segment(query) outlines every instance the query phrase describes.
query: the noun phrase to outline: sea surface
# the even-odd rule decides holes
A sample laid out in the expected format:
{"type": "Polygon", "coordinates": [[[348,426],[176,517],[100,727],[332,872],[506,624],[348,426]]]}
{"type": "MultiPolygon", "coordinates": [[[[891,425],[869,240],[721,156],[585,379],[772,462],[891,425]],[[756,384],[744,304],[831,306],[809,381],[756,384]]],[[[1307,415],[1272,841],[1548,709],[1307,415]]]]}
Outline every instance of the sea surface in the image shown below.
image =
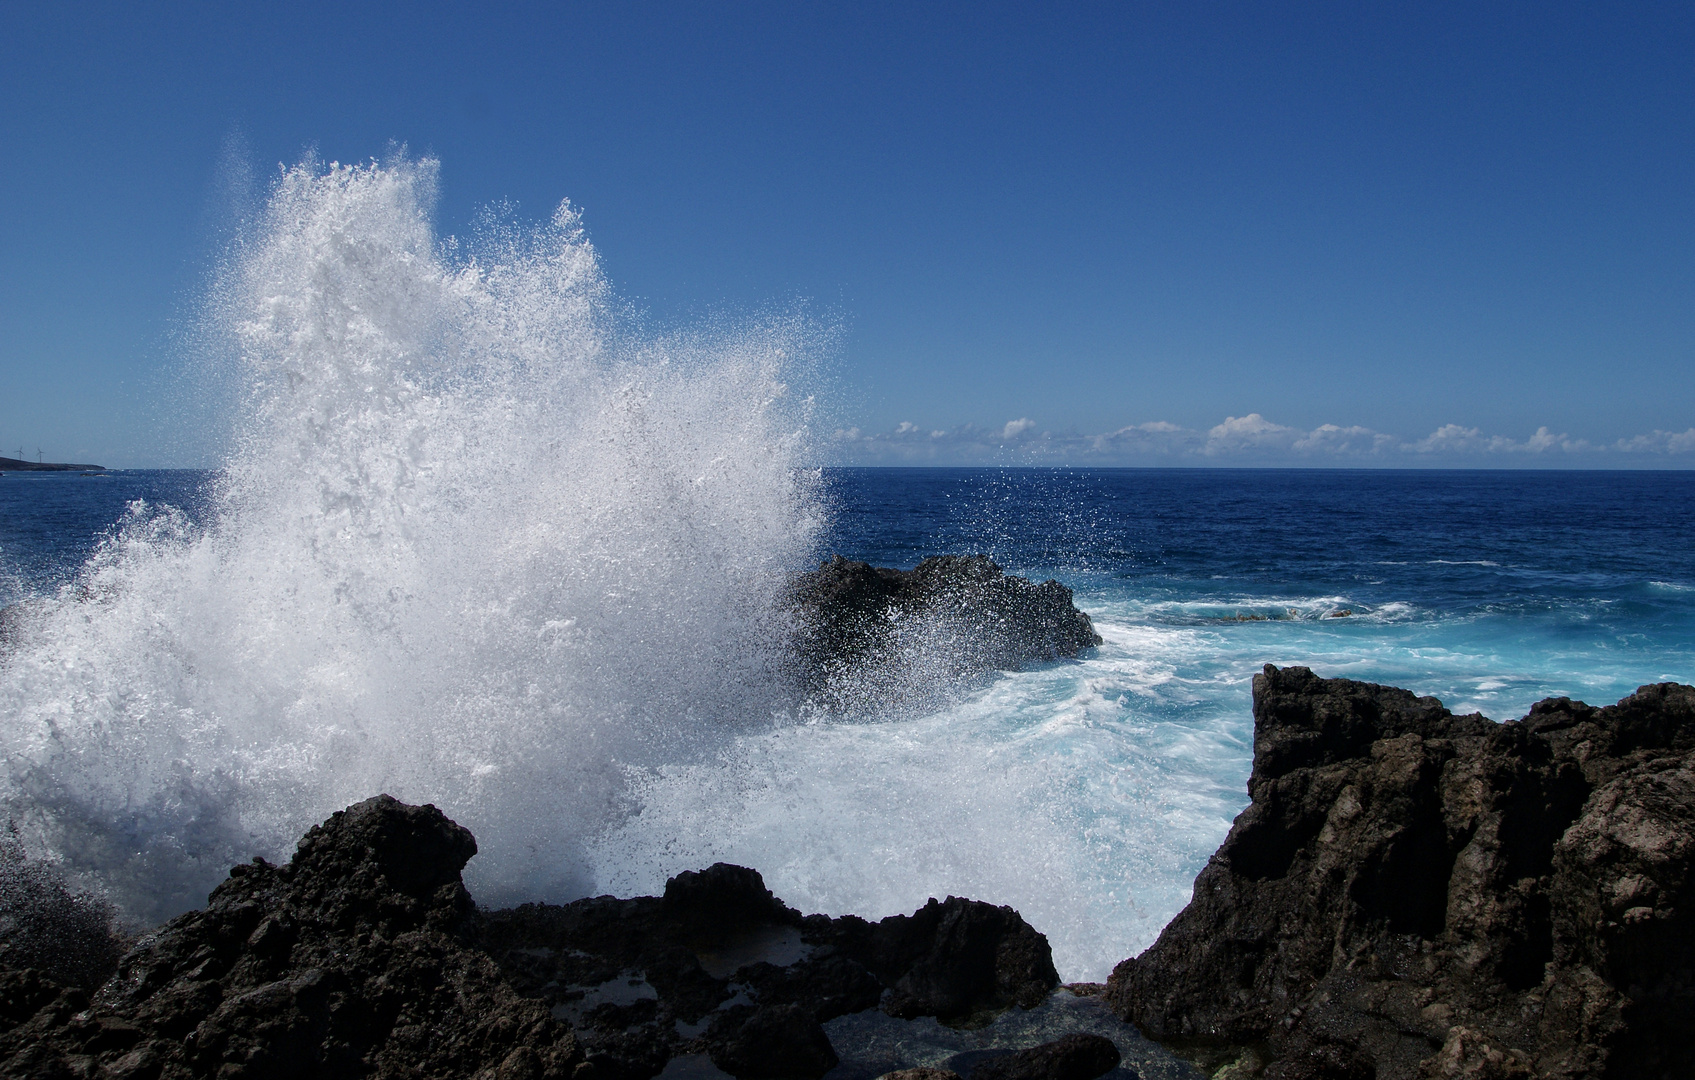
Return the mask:
{"type": "MultiPolygon", "coordinates": [[[[1608,704],[1647,682],[1695,682],[1695,472],[831,469],[806,488],[816,526],[800,562],[835,554],[907,568],[931,554],[985,552],[1010,572],[1068,584],[1106,642],[1081,656],[963,687],[932,711],[851,720],[776,714],[675,753],[615,751],[594,765],[620,776],[598,817],[557,820],[579,830],[573,878],[517,887],[494,881],[480,896],[655,892],[669,874],[721,859],[757,866],[780,897],[803,909],[881,917],[950,893],[1014,905],[1051,938],[1063,977],[1102,980],[1115,962],[1144,948],[1187,900],[1191,882],[1243,806],[1251,753],[1250,678],[1264,663],[1308,665],[1322,674],[1394,684],[1439,697],[1452,710],[1511,720],[1548,695],[1608,704]]],[[[193,545],[233,512],[208,472],[133,471],[102,474],[10,474],[0,477],[0,601],[42,603],[107,583],[129,536],[178,507],[168,545],[193,545]]],[[[204,724],[256,705],[142,672],[137,677],[204,724]]],[[[12,670],[12,701],[41,706],[40,693],[87,694],[100,680],[24,684],[12,670]]],[[[359,664],[319,657],[303,671],[361,694],[359,664]]],[[[602,695],[575,709],[629,710],[630,703],[602,695]]],[[[153,704],[131,702],[112,716],[162,715],[153,704]]],[[[299,627],[269,629],[284,650],[299,627]]],[[[249,829],[257,846],[276,845],[274,833],[249,829]]],[[[296,730],[291,755],[316,753],[296,730]]],[[[412,774],[413,796],[428,794],[429,779],[412,774]]],[[[688,706],[665,700],[682,730],[688,706]]],[[[472,656],[442,651],[441,662],[470,663],[472,656]]],[[[430,650],[430,638],[413,634],[409,648],[430,650]]],[[[201,669],[188,681],[232,678],[201,669]]],[[[163,649],[170,636],[142,635],[163,649]]]]}

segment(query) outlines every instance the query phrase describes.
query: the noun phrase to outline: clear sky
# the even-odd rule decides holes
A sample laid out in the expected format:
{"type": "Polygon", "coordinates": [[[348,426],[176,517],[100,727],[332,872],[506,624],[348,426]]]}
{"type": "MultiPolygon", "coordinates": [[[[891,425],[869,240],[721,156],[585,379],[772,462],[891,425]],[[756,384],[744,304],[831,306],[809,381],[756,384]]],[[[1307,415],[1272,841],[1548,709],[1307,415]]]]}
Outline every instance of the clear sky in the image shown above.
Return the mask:
{"type": "Polygon", "coordinates": [[[1695,9],[1686,4],[679,4],[7,3],[0,12],[0,451],[116,465],[193,464],[160,387],[224,229],[229,154],[262,178],[314,147],[322,160],[365,161],[398,141],[441,160],[440,232],[467,231],[479,208],[502,199],[541,219],[565,196],[580,207],[615,288],[660,323],[803,301],[841,329],[821,421],[823,453],[837,461],[1695,466],[1695,9]]]}

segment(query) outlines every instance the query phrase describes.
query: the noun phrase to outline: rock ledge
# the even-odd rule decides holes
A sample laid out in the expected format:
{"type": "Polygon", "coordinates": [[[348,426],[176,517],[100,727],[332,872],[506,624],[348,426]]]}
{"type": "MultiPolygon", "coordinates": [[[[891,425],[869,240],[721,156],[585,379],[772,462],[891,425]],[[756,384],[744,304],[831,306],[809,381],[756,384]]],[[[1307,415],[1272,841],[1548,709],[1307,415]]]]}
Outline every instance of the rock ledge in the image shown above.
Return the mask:
{"type": "Polygon", "coordinates": [[[1262,1075],[1273,1080],[1399,1080],[1403,1078],[1666,1078],[1695,1076],[1695,793],[1695,687],[1647,685],[1614,706],[1599,709],[1563,698],[1542,701],[1523,720],[1499,725],[1478,715],[1453,716],[1434,697],[1269,665],[1254,681],[1255,751],[1249,805],[1195,884],[1193,900],[1145,953],[1118,966],[1107,987],[1107,1000],[1126,1020],[1216,1066],[1237,1060],[1232,1076],[1262,1075]]]}

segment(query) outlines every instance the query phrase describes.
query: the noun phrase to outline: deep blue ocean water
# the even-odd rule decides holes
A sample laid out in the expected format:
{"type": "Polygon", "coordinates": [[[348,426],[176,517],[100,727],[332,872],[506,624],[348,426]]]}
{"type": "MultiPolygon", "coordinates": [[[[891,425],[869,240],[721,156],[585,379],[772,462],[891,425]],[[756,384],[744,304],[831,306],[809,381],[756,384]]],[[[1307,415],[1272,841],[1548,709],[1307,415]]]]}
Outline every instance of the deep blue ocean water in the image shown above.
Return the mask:
{"type": "MultiPolygon", "coordinates": [[[[781,724],[740,734],[710,755],[632,771],[626,820],[588,843],[597,891],[654,893],[670,873],[722,859],[759,867],[778,894],[801,909],[883,916],[951,892],[1014,905],[1051,938],[1062,976],[1102,979],[1114,962],[1145,947],[1188,898],[1191,881],[1243,806],[1251,749],[1250,680],[1263,663],[1310,665],[1321,674],[1397,684],[1499,720],[1517,718],[1537,699],[1561,694],[1607,704],[1648,681],[1695,682],[1695,473],[911,469],[827,470],[832,525],[818,551],[909,567],[928,554],[987,552],[1010,572],[1067,583],[1106,641],[1081,657],[1001,676],[925,716],[892,716],[880,722],[781,724]]],[[[95,476],[17,473],[0,477],[0,603],[65,586],[135,500],[178,506],[193,519],[205,513],[208,472],[126,472],[95,476]]]]}
{"type": "Polygon", "coordinates": [[[1648,681],[1695,679],[1695,472],[1577,472],[1481,471],[865,469],[831,474],[838,512],[835,551],[882,564],[909,566],[929,554],[983,550],[1013,573],[1060,579],[1076,591],[1080,605],[1110,625],[1205,632],[1207,652],[1279,663],[1314,663],[1331,673],[1408,684],[1460,707],[1512,719],[1543,696],[1567,694],[1606,703],[1648,681]]]}

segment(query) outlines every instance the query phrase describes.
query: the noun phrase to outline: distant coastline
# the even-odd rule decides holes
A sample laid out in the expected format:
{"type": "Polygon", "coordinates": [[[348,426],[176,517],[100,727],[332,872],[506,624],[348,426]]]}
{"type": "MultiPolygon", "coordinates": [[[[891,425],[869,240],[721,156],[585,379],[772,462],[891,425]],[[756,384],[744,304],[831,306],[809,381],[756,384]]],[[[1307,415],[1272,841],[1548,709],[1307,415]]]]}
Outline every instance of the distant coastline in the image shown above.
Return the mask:
{"type": "Polygon", "coordinates": [[[102,465],[89,464],[32,462],[0,456],[0,472],[13,471],[106,471],[102,465]]]}

